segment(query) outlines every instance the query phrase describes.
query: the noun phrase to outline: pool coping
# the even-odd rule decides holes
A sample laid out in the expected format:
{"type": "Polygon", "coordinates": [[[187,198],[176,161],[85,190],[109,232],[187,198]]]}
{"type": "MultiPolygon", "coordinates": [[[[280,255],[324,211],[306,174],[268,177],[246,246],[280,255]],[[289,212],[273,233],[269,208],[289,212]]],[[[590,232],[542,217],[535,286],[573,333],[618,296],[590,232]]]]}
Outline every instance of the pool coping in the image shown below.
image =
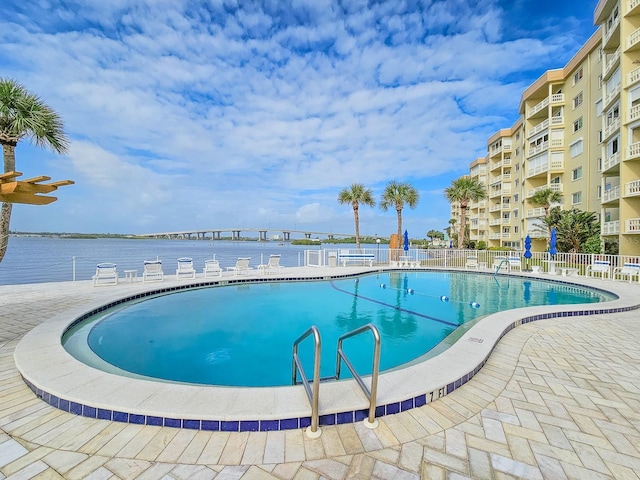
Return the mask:
{"type": "MultiPolygon", "coordinates": [[[[92,301],[54,316],[26,334],[17,346],[14,355],[16,365],[23,378],[36,395],[52,406],[77,415],[120,422],[204,430],[237,431],[263,431],[303,428],[311,424],[311,409],[302,386],[242,388],[187,385],[166,383],[122,377],[92,368],[75,359],[61,345],[60,339],[67,328],[89,312],[100,311],[122,302],[123,292],[119,290],[108,298],[92,301]]],[[[419,407],[450,393],[471,379],[483,367],[501,337],[520,324],[551,318],[621,312],[640,308],[637,298],[638,285],[579,277],[555,277],[523,273],[498,275],[555,281],[560,284],[582,286],[599,289],[617,295],[618,299],[603,303],[520,308],[488,315],[462,335],[456,343],[436,357],[408,367],[380,374],[376,416],[384,416],[419,407]]],[[[336,269],[292,268],[273,276],[224,277],[209,280],[167,281],[160,284],[133,284],[124,297],[128,298],[203,286],[269,281],[303,281],[347,278],[368,273],[405,271],[390,268],[346,267],[336,269]]],[[[320,426],[356,422],[367,418],[368,402],[354,380],[320,384],[320,426]]],[[[492,275],[494,273],[440,268],[420,268],[406,271],[451,271],[492,275]]]]}

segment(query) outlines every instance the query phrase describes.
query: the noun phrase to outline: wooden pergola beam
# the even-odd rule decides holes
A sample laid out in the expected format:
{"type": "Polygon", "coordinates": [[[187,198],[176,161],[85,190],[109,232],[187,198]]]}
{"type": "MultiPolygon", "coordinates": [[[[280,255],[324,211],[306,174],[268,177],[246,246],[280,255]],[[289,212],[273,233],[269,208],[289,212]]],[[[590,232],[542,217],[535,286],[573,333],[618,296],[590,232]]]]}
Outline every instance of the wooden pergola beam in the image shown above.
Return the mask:
{"type": "Polygon", "coordinates": [[[20,172],[7,172],[0,175],[0,202],[29,204],[38,205],[44,205],[49,204],[57,200],[57,197],[48,197],[37,194],[47,194],[57,190],[57,187],[71,185],[76,183],[70,180],[64,180],[48,183],[40,183],[51,180],[51,178],[43,175],[24,180],[17,180],[15,179],[23,174],[20,172]]]}
{"type": "Polygon", "coordinates": [[[15,203],[37,205],[46,205],[55,202],[57,199],[57,197],[42,196],[32,194],[18,193],[13,193],[11,194],[0,194],[0,202],[7,203],[15,203]]]}

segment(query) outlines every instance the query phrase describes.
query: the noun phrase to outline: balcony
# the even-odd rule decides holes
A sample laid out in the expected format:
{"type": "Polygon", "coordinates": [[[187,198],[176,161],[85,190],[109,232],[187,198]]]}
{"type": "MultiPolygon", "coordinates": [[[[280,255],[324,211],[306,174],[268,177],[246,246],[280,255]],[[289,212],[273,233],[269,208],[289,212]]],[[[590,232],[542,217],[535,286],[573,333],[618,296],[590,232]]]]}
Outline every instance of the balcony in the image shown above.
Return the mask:
{"type": "Polygon", "coordinates": [[[613,68],[619,63],[621,54],[621,49],[619,46],[614,53],[608,56],[603,70],[603,78],[606,79],[611,72],[613,68]]]}
{"type": "Polygon", "coordinates": [[[620,153],[618,152],[609,157],[606,157],[603,163],[603,171],[606,171],[620,164],[620,153]]]}
{"type": "Polygon", "coordinates": [[[633,121],[639,118],[640,118],[640,105],[635,105],[629,110],[628,119],[629,122],[633,121]]]}
{"type": "Polygon", "coordinates": [[[549,119],[545,119],[545,120],[534,127],[528,132],[527,138],[529,138],[544,130],[548,128],[550,124],[549,119]]]}
{"type": "Polygon", "coordinates": [[[640,48],[640,28],[638,29],[637,29],[627,37],[627,50],[633,50],[639,48],[640,48]]]}
{"type": "Polygon", "coordinates": [[[554,159],[550,160],[550,170],[553,171],[563,171],[564,169],[564,161],[563,159],[557,160],[559,159],[554,159]]]}
{"type": "Polygon", "coordinates": [[[527,191],[527,198],[529,198],[533,196],[539,191],[547,189],[553,190],[551,191],[562,193],[563,191],[563,185],[559,183],[552,183],[550,184],[544,185],[527,191]]]}
{"type": "Polygon", "coordinates": [[[627,151],[627,155],[626,159],[629,160],[633,159],[640,158],[640,142],[630,144],[627,151]]]}
{"type": "Polygon", "coordinates": [[[605,32],[603,38],[603,47],[606,46],[615,33],[619,31],[620,19],[620,15],[613,18],[610,16],[605,23],[605,32]]]}
{"type": "Polygon", "coordinates": [[[549,165],[548,163],[546,164],[538,165],[533,168],[530,167],[527,172],[527,178],[531,177],[536,176],[549,171],[549,165]]]}
{"type": "Polygon", "coordinates": [[[606,93],[603,99],[603,108],[606,109],[614,100],[618,98],[621,91],[621,85],[619,82],[610,92],[606,93]]]}
{"type": "Polygon", "coordinates": [[[609,123],[605,128],[603,132],[603,141],[609,138],[612,134],[617,132],[619,130],[621,123],[620,117],[616,117],[618,118],[615,118],[611,121],[609,123]]]}
{"type": "Polygon", "coordinates": [[[628,219],[626,222],[626,228],[625,233],[630,234],[640,234],[640,218],[631,218],[633,219],[628,219]]]}
{"type": "Polygon", "coordinates": [[[493,219],[489,220],[489,224],[490,226],[494,226],[501,225],[502,223],[502,219],[498,218],[499,219],[493,219]]]}
{"type": "Polygon", "coordinates": [[[489,235],[489,239],[492,240],[500,240],[502,238],[500,233],[492,233],[489,235]]]}
{"type": "Polygon", "coordinates": [[[619,200],[620,196],[620,192],[621,190],[619,185],[616,186],[606,191],[605,191],[602,196],[601,203],[607,203],[619,200]]]}
{"type": "Polygon", "coordinates": [[[559,148],[564,147],[564,139],[552,139],[550,142],[550,146],[553,148],[559,148]]]}
{"type": "Polygon", "coordinates": [[[564,116],[560,115],[556,115],[551,117],[551,124],[555,126],[562,125],[564,124],[564,116]]]}
{"type": "Polygon", "coordinates": [[[492,171],[502,167],[503,166],[510,166],[511,164],[511,158],[504,158],[502,160],[490,163],[490,171],[492,171]]]}
{"type": "Polygon", "coordinates": [[[625,186],[625,195],[628,196],[636,196],[640,195],[640,180],[633,180],[635,181],[628,182],[625,186]]]}
{"type": "Polygon", "coordinates": [[[550,142],[546,141],[536,146],[529,149],[528,153],[528,157],[531,157],[542,152],[549,149],[549,143],[550,142]]]}
{"type": "Polygon", "coordinates": [[[531,108],[527,115],[527,119],[533,117],[537,114],[542,111],[551,104],[559,104],[564,103],[564,94],[560,93],[556,94],[553,94],[549,97],[546,98],[531,108]]]}
{"type": "Polygon", "coordinates": [[[531,209],[527,209],[526,212],[526,216],[527,218],[536,217],[543,217],[545,216],[545,212],[544,208],[535,208],[531,209]]]}
{"type": "Polygon", "coordinates": [[[627,87],[631,86],[640,81],[640,67],[638,67],[633,70],[627,74],[627,87]]]}
{"type": "Polygon", "coordinates": [[[628,0],[627,7],[627,15],[633,15],[640,14],[640,0],[628,0]],[[636,10],[637,8],[637,11],[633,11],[636,10]]]}
{"type": "Polygon", "coordinates": [[[614,220],[616,221],[603,222],[601,229],[601,235],[618,235],[620,232],[620,221],[618,220],[614,220]]]}

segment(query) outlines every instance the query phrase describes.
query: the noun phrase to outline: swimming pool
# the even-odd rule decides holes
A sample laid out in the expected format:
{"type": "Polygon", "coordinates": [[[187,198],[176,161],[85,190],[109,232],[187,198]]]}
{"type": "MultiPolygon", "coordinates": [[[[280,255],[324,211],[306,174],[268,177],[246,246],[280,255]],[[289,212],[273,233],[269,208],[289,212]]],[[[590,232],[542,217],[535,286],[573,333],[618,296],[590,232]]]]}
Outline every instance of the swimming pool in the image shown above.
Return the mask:
{"type": "MultiPolygon", "coordinates": [[[[312,324],[319,328],[323,339],[322,376],[329,377],[335,373],[335,350],[338,336],[371,322],[379,329],[382,339],[381,370],[389,370],[421,361],[449,345],[480,318],[492,313],[515,308],[540,305],[581,304],[605,301],[614,298],[600,291],[528,278],[445,272],[385,272],[329,281],[250,283],[234,286],[194,289],[121,305],[72,327],[63,336],[64,347],[76,357],[96,367],[109,369],[109,364],[132,374],[176,382],[232,386],[274,386],[291,384],[291,351],[294,340],[312,324]],[[87,344],[96,356],[87,358],[87,344]]],[[[370,373],[372,344],[370,337],[349,339],[346,349],[359,372],[370,373]]],[[[300,348],[306,370],[311,371],[311,348],[300,348]]]]}

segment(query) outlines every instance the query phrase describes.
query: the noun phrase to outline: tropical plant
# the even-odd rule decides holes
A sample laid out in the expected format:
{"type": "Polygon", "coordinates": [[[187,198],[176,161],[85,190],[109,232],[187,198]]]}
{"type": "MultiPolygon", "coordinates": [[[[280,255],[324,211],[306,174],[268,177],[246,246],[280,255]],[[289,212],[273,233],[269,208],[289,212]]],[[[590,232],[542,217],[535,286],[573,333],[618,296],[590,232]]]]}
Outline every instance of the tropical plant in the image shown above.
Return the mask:
{"type": "Polygon", "coordinates": [[[373,198],[371,190],[360,184],[354,183],[348,188],[343,189],[338,196],[338,202],[341,204],[351,204],[353,209],[355,226],[355,236],[357,249],[360,250],[359,212],[359,205],[361,204],[366,205],[371,207],[375,206],[375,201],[373,198]]]}
{"type": "Polygon", "coordinates": [[[402,211],[406,203],[412,210],[417,204],[419,200],[419,193],[410,183],[402,183],[395,181],[390,181],[387,185],[382,195],[380,207],[383,211],[387,211],[391,207],[395,208],[398,220],[397,231],[398,239],[402,239],[402,211]]]}
{"type": "Polygon", "coordinates": [[[548,230],[552,228],[556,228],[557,238],[557,248],[559,252],[578,253],[589,253],[594,254],[602,252],[603,247],[600,234],[600,226],[596,213],[583,211],[578,209],[562,210],[558,207],[555,207],[550,210],[549,215],[542,220],[548,230]]]}
{"type": "Polygon", "coordinates": [[[434,230],[432,229],[427,232],[426,236],[429,237],[430,241],[434,241],[432,240],[437,239],[443,240],[444,238],[444,234],[438,230],[434,230]]]}
{"type": "MultiPolygon", "coordinates": [[[[37,96],[29,91],[23,86],[14,80],[0,77],[0,143],[3,149],[4,173],[15,171],[15,149],[18,143],[25,138],[29,138],[36,146],[49,148],[58,153],[63,154],[68,150],[68,140],[63,129],[63,124],[58,114],[54,111],[37,96]]],[[[12,207],[12,203],[3,203],[0,212],[0,262],[5,255],[9,237],[9,232],[12,207]]]]}
{"type": "Polygon", "coordinates": [[[466,214],[469,203],[480,201],[486,197],[485,187],[478,179],[466,176],[463,176],[453,181],[451,185],[445,189],[445,195],[451,204],[458,203],[460,210],[460,225],[457,245],[459,249],[463,247],[466,234],[466,214]]]}
{"type": "Polygon", "coordinates": [[[549,217],[550,208],[552,204],[562,203],[563,197],[561,193],[548,188],[537,191],[532,197],[528,198],[528,202],[532,205],[536,207],[540,207],[544,208],[545,213],[545,217],[549,217]]]}

